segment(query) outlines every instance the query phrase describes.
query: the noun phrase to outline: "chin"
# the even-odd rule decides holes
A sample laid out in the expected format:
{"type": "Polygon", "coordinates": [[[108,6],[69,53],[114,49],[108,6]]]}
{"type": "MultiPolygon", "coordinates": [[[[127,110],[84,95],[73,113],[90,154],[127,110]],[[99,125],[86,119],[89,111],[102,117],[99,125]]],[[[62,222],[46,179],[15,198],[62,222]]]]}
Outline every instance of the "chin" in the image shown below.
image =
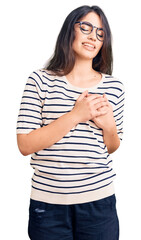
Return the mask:
{"type": "Polygon", "coordinates": [[[86,51],[82,50],[81,52],[75,52],[75,56],[80,59],[81,58],[82,59],[91,60],[96,57],[99,51],[95,50],[96,51],[86,51]]]}
{"type": "Polygon", "coordinates": [[[80,56],[79,54],[79,58],[80,58],[87,60],[93,60],[93,58],[95,58],[97,54],[84,54],[80,56]]]}

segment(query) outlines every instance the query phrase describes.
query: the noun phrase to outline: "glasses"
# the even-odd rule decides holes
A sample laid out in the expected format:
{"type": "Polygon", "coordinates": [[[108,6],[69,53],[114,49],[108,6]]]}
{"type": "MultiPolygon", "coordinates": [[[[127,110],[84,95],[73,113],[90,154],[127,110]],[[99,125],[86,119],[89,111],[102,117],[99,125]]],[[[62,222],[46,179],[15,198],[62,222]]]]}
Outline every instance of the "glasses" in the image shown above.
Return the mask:
{"type": "Polygon", "coordinates": [[[104,32],[103,28],[97,28],[97,27],[92,25],[91,23],[83,21],[78,21],[74,23],[78,23],[80,24],[80,28],[81,32],[88,35],[89,34],[94,30],[95,27],[96,29],[96,36],[98,40],[103,42],[104,40],[104,32]]]}

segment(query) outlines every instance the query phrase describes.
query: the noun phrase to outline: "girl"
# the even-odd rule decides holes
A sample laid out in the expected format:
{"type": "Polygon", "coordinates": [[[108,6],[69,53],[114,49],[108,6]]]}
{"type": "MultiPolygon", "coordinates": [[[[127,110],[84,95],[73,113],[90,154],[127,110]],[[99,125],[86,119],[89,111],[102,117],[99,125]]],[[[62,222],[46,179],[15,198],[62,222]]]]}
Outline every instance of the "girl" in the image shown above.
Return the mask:
{"type": "Polygon", "coordinates": [[[112,167],[112,159],[110,154],[114,152],[119,147],[123,132],[123,114],[124,88],[122,83],[112,76],[112,58],[111,35],[110,28],[106,17],[102,10],[96,6],[83,6],[74,10],[69,14],[64,23],[58,37],[54,54],[46,67],[33,72],[29,77],[23,94],[20,111],[17,124],[17,140],[19,149],[24,156],[31,154],[31,165],[35,171],[32,180],[32,187],[30,203],[28,232],[30,239],[35,240],[119,240],[119,225],[116,207],[116,199],[114,191],[113,181],[115,177],[115,173],[112,167]]]}

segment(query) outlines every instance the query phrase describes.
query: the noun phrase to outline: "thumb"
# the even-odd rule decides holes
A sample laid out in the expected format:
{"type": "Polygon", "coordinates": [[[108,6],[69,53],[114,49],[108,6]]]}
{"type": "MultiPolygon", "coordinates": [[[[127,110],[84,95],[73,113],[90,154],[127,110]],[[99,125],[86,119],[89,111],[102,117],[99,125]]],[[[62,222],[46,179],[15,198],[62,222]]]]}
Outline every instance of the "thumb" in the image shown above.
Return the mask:
{"type": "Polygon", "coordinates": [[[88,96],[88,90],[85,91],[81,94],[80,95],[77,100],[77,101],[81,101],[84,97],[88,96]]]}

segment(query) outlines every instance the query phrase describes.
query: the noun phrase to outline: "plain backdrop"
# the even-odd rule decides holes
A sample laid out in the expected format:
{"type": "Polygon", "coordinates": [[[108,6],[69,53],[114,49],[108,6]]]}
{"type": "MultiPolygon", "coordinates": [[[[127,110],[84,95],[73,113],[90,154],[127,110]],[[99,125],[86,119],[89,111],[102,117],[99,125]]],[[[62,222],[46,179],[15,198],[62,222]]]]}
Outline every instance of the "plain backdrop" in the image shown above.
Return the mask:
{"type": "Polygon", "coordinates": [[[107,16],[112,31],[113,39],[114,68],[113,75],[121,80],[124,84],[126,91],[126,96],[124,118],[124,131],[123,140],[121,146],[113,155],[114,164],[114,169],[116,173],[115,187],[117,202],[117,207],[120,223],[120,240],[132,240],[141,239],[140,223],[141,205],[141,155],[141,142],[140,138],[141,132],[141,123],[140,119],[141,113],[140,107],[141,89],[140,63],[141,45],[140,22],[141,22],[140,3],[138,0],[130,1],[97,0],[58,1],[53,0],[49,1],[45,0],[29,0],[19,1],[17,0],[9,1],[4,0],[0,5],[0,42],[0,74],[1,78],[0,85],[0,104],[1,120],[0,142],[0,202],[0,210],[1,228],[0,233],[2,240],[28,240],[27,230],[28,222],[28,213],[32,175],[33,171],[30,165],[30,156],[25,157],[21,155],[17,148],[16,137],[16,123],[22,95],[26,81],[31,72],[44,66],[48,58],[52,55],[58,34],[63,23],[66,17],[73,9],[82,5],[97,5],[101,7],[107,16]]]}

